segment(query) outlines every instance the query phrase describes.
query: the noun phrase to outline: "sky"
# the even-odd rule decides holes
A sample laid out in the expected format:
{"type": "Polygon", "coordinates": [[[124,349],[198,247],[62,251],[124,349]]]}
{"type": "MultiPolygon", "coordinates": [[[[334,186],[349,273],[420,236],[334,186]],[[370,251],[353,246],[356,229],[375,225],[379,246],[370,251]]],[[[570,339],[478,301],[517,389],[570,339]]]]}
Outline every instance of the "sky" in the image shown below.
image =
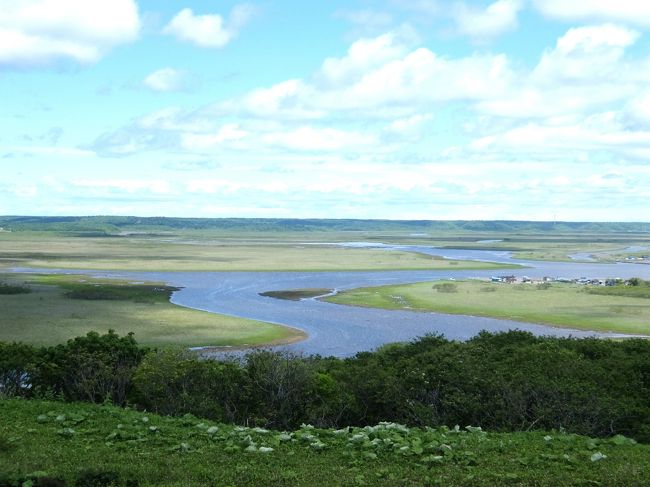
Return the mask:
{"type": "Polygon", "coordinates": [[[177,0],[0,0],[0,215],[112,215],[218,217],[561,220],[568,221],[650,221],[650,2],[635,0],[329,0],[325,1],[255,0],[250,2],[177,0]]]}

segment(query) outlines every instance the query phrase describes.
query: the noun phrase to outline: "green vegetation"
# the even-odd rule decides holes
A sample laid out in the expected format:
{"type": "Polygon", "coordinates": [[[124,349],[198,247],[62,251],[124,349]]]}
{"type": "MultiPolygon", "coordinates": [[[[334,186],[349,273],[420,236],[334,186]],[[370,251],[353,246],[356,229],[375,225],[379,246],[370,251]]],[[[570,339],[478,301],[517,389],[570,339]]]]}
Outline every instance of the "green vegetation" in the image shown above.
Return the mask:
{"type": "Polygon", "coordinates": [[[341,219],[203,218],[130,217],[126,216],[46,217],[30,216],[0,216],[0,226],[9,231],[41,230],[60,232],[86,232],[110,234],[126,231],[148,231],[199,230],[273,232],[366,231],[453,232],[550,233],[589,233],[593,234],[650,232],[650,223],[609,222],[548,222],[526,221],[481,221],[377,220],[341,219]]]}
{"type": "MultiPolygon", "coordinates": [[[[446,313],[484,316],[579,329],[650,335],[650,302],[643,302],[636,298],[635,289],[631,286],[621,286],[606,288],[557,283],[541,287],[528,284],[496,284],[477,281],[455,281],[455,292],[440,292],[440,287],[451,283],[428,282],[403,285],[395,285],[348,290],[324,299],[339,304],[374,307],[389,309],[408,309],[446,313]]],[[[637,286],[643,292],[647,292],[646,286],[637,286]]]]}
{"type": "Polygon", "coordinates": [[[167,271],[288,271],[435,269],[492,269],[513,267],[484,262],[447,260],[423,254],[363,248],[348,248],[297,243],[286,235],[274,235],[277,240],[265,238],[261,241],[256,240],[259,236],[229,236],[223,240],[214,235],[198,234],[185,234],[180,237],[162,237],[158,235],[144,235],[103,238],[81,238],[53,233],[6,232],[0,234],[0,263],[7,267],[44,267],[68,269],[167,271]]]}
{"type": "Polygon", "coordinates": [[[296,356],[266,351],[253,351],[242,360],[203,360],[185,351],[168,349],[150,350],[139,347],[132,335],[121,337],[112,332],[105,335],[92,333],[53,347],[32,347],[25,344],[0,344],[0,397],[59,397],[68,401],[111,402],[117,405],[134,404],[147,411],[177,416],[189,413],[209,420],[268,428],[293,429],[306,422],[320,428],[373,425],[385,420],[413,426],[472,425],[493,431],[561,430],[590,436],[605,437],[620,434],[642,441],[650,442],[650,342],[638,338],[614,343],[595,339],[537,338],[528,333],[481,334],[466,342],[454,342],[432,335],[408,344],[394,344],[372,353],[362,353],[347,359],[296,356]]]}
{"type": "Polygon", "coordinates": [[[277,431],[220,424],[187,415],[177,419],[113,407],[11,399],[0,401],[0,436],[7,448],[0,456],[0,485],[41,485],[192,486],[215,485],[336,485],[348,486],[437,485],[462,486],[489,485],[533,485],[542,486],[573,485],[647,485],[650,481],[650,448],[621,436],[602,440],[558,432],[532,432],[511,434],[484,432],[477,428],[409,428],[393,423],[383,423],[372,427],[335,430],[306,426],[290,431],[277,431]]]}
{"type": "Polygon", "coordinates": [[[260,293],[261,296],[269,297],[286,300],[297,301],[303,299],[321,296],[331,293],[334,290],[325,288],[309,288],[307,289],[287,290],[269,291],[260,293]]]}
{"type": "Polygon", "coordinates": [[[141,342],[150,345],[163,345],[183,347],[196,346],[250,346],[273,343],[285,343],[300,340],[306,335],[300,330],[246,319],[204,312],[178,306],[169,302],[169,295],[176,289],[161,283],[134,283],[126,281],[91,278],[87,276],[63,275],[36,275],[15,274],[8,276],[16,286],[30,289],[32,293],[16,295],[0,295],[0,340],[17,341],[39,345],[57,344],[90,331],[114,329],[121,334],[135,332],[141,342]]]}
{"type": "Polygon", "coordinates": [[[26,294],[30,293],[31,289],[29,287],[21,285],[14,285],[0,282],[0,295],[7,295],[26,294]]]}
{"type": "MultiPolygon", "coordinates": [[[[377,249],[339,248],[318,244],[357,241],[455,248],[506,250],[523,259],[569,261],[574,253],[592,255],[596,260],[609,262],[646,254],[637,250],[650,247],[650,223],[605,223],[474,221],[423,221],[276,219],[203,219],[112,217],[0,217],[0,262],[14,266],[109,269],[170,270],[350,270],[447,268],[447,262],[431,260],[429,256],[417,256],[377,249]]],[[[460,263],[461,268],[476,268],[477,263],[460,263]]]]}
{"type": "Polygon", "coordinates": [[[650,281],[644,281],[638,278],[634,278],[625,282],[621,282],[615,286],[599,287],[591,287],[587,288],[587,293],[610,296],[619,296],[639,298],[650,299],[650,281]]]}
{"type": "Polygon", "coordinates": [[[253,352],[243,361],[206,361],[181,351],[139,348],[133,336],[87,334],[56,347],[36,348],[19,344],[0,344],[0,485],[169,485],[504,485],[647,485],[650,480],[650,447],[634,441],[650,441],[650,343],[644,340],[613,342],[535,337],[525,332],[484,333],[467,342],[451,342],[435,335],[347,359],[295,357],[280,353],[253,352]],[[70,402],[52,402],[38,398],[56,396],[70,402]],[[138,405],[133,409],[121,409],[108,403],[138,405]]]}

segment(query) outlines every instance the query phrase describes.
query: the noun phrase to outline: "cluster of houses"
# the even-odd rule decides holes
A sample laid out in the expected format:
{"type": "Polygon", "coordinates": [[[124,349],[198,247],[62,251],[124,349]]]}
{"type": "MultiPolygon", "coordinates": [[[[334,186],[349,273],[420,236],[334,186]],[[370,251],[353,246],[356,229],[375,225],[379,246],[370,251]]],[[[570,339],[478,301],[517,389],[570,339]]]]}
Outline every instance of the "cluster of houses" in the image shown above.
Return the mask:
{"type": "Polygon", "coordinates": [[[496,283],[506,283],[510,284],[519,283],[527,283],[536,284],[556,282],[559,283],[568,283],[599,286],[615,286],[626,282],[618,278],[600,279],[592,279],[584,277],[574,279],[559,277],[550,277],[546,276],[540,279],[535,279],[525,276],[519,277],[512,275],[505,275],[503,276],[492,276],[489,281],[496,283]]]}
{"type": "Polygon", "coordinates": [[[631,256],[625,257],[625,261],[629,262],[642,263],[649,263],[650,265],[650,255],[642,255],[640,256],[631,256]]]}

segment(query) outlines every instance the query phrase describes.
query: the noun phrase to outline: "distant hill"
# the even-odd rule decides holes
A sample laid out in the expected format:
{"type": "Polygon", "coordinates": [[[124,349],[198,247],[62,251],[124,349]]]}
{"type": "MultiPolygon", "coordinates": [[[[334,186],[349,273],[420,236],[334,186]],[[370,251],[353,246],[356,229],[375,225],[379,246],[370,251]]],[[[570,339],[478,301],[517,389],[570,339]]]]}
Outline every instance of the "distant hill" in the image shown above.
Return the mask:
{"type": "Polygon", "coordinates": [[[448,232],[551,233],[650,233],[650,222],[571,222],[509,221],[505,220],[487,221],[455,220],[446,221],[438,220],[374,220],[352,219],[286,219],[264,218],[183,218],[116,216],[69,216],[51,217],[29,216],[0,216],[0,228],[9,231],[41,231],[97,233],[99,235],[113,235],[130,231],[144,231],[149,232],[187,230],[207,230],[280,232],[345,231],[390,231],[429,232],[448,232]]]}

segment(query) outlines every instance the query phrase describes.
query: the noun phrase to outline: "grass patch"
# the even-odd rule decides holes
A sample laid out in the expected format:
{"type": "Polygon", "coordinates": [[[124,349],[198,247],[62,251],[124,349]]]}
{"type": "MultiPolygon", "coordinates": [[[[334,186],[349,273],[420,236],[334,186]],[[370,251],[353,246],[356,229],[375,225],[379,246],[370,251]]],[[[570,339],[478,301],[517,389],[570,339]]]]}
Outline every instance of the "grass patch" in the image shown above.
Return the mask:
{"type": "Polygon", "coordinates": [[[77,336],[83,336],[90,331],[105,332],[112,328],[121,336],[133,331],[139,342],[146,345],[187,347],[194,346],[250,346],[298,341],[306,336],[302,331],[287,327],[246,319],[210,313],[177,306],[169,302],[169,296],[174,289],[162,283],[136,283],[120,280],[98,279],[77,275],[11,275],[12,280],[22,280],[21,286],[29,285],[33,293],[13,296],[0,296],[0,341],[20,341],[36,345],[50,345],[60,343],[77,336]]]}
{"type": "Polygon", "coordinates": [[[55,275],[43,275],[33,279],[36,283],[57,285],[65,290],[65,296],[71,299],[90,300],[129,301],[137,303],[168,303],[173,293],[181,289],[159,283],[136,283],[119,280],[96,279],[55,275]]]}
{"type": "Polygon", "coordinates": [[[261,296],[294,301],[298,301],[302,299],[311,298],[328,294],[334,291],[332,289],[322,288],[307,288],[309,289],[286,290],[270,291],[259,293],[261,296]]]}
{"type": "MultiPolygon", "coordinates": [[[[108,238],[83,238],[31,232],[0,233],[0,264],[9,267],[22,267],[74,269],[153,271],[337,271],[360,270],[395,270],[494,269],[512,267],[486,262],[446,260],[423,254],[370,248],[353,248],[308,244],[295,242],[300,236],[254,234],[250,235],[210,237],[206,234],[164,237],[154,235],[108,238]]],[[[319,235],[322,241],[339,241],[342,236],[338,235],[319,235]]]]}
{"type": "Polygon", "coordinates": [[[627,285],[621,285],[602,287],[591,287],[587,288],[587,293],[606,296],[616,296],[637,298],[650,299],[650,282],[645,281],[640,284],[635,286],[627,285]]]}
{"type": "Polygon", "coordinates": [[[14,439],[14,447],[0,456],[0,471],[7,483],[13,479],[23,481],[38,472],[38,476],[65,481],[67,485],[80,485],[80,479],[110,478],[117,485],[201,486],[206,485],[338,485],[345,486],[439,485],[460,486],[497,485],[648,485],[650,481],[650,447],[619,436],[609,439],[596,439],[557,432],[497,433],[484,432],[477,428],[408,428],[391,422],[365,428],[319,429],[308,426],[285,432],[218,424],[193,417],[171,418],[112,407],[39,401],[0,400],[0,434],[14,439]]]}
{"type": "Polygon", "coordinates": [[[455,281],[456,292],[439,292],[431,287],[443,285],[435,282],[353,289],[323,299],[333,303],[391,309],[408,309],[456,314],[483,316],[588,330],[650,335],[650,304],[631,296],[591,294],[591,290],[604,288],[587,288],[583,286],[570,284],[544,284],[543,288],[528,284],[487,284],[481,281],[455,281]]]}

